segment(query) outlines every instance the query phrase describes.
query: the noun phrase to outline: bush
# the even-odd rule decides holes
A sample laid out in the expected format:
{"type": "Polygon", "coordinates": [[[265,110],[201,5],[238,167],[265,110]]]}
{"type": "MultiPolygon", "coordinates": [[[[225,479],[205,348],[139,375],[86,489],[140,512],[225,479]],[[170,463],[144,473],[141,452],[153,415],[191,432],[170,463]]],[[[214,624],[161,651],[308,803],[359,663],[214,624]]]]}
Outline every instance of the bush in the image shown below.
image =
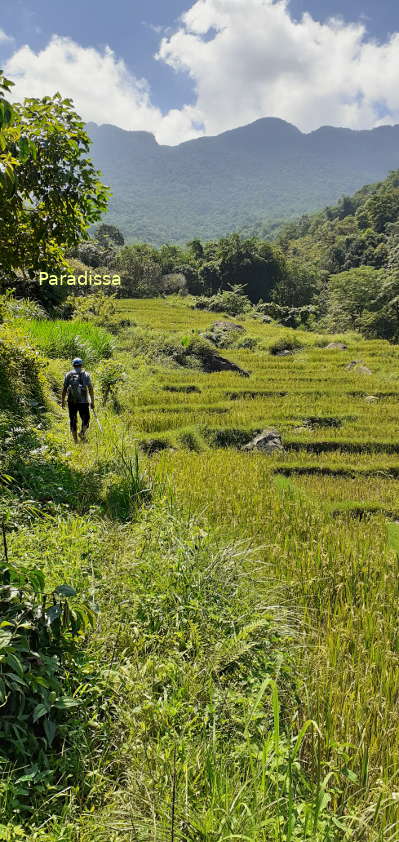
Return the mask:
{"type": "Polygon", "coordinates": [[[263,303],[257,308],[257,313],[265,315],[285,326],[295,329],[302,328],[313,328],[317,314],[317,309],[314,305],[309,305],[298,307],[283,306],[273,302],[263,303]]]}
{"type": "Polygon", "coordinates": [[[238,349],[254,350],[258,343],[257,338],[248,336],[244,337],[237,342],[235,347],[238,349]]]}
{"type": "Polygon", "coordinates": [[[65,677],[77,653],[77,639],[93,621],[93,613],[86,605],[70,604],[69,600],[76,596],[75,589],[64,584],[46,593],[44,576],[39,568],[24,569],[6,561],[0,562],[0,612],[2,619],[0,642],[2,656],[0,664],[0,702],[2,709],[0,728],[1,756],[3,760],[27,764],[46,762],[46,754],[62,735],[64,739],[67,733],[62,727],[67,712],[79,704],[65,692],[65,677]]]}
{"type": "Polygon", "coordinates": [[[294,336],[289,336],[285,337],[282,337],[269,346],[269,353],[273,355],[277,355],[285,351],[294,352],[302,349],[304,347],[299,340],[294,336]]]}
{"type": "Polygon", "coordinates": [[[4,295],[0,296],[0,321],[7,321],[14,318],[31,319],[35,319],[40,320],[48,318],[48,314],[42,305],[38,302],[34,300],[23,298],[20,299],[12,297],[14,296],[8,292],[4,295]]]}
{"type": "Polygon", "coordinates": [[[243,292],[243,287],[240,285],[235,285],[231,290],[227,290],[210,297],[198,297],[193,306],[196,309],[208,310],[214,312],[222,312],[231,316],[235,316],[246,313],[251,311],[252,305],[248,297],[243,292]]]}
{"type": "Polygon", "coordinates": [[[111,397],[114,409],[119,410],[120,406],[117,393],[118,389],[118,386],[126,380],[126,374],[122,365],[122,364],[112,361],[105,361],[98,369],[96,373],[99,382],[103,405],[105,406],[109,398],[111,397]]]}
{"type": "Polygon", "coordinates": [[[115,294],[111,295],[106,295],[103,291],[99,293],[76,297],[72,296],[73,319],[77,321],[87,321],[98,326],[111,330],[115,325],[116,306],[115,301],[115,294]]]}
{"type": "Polygon", "coordinates": [[[45,381],[42,373],[43,363],[37,351],[24,344],[21,338],[16,338],[15,333],[8,327],[3,327],[0,333],[0,385],[1,407],[17,413],[29,412],[36,407],[43,405],[45,400],[45,381]]]}
{"type": "Polygon", "coordinates": [[[108,358],[112,355],[113,347],[113,338],[105,329],[89,323],[78,321],[67,322],[62,320],[47,321],[29,320],[20,320],[21,327],[35,345],[47,356],[51,358],[72,358],[80,355],[88,364],[104,358],[108,358]]]}

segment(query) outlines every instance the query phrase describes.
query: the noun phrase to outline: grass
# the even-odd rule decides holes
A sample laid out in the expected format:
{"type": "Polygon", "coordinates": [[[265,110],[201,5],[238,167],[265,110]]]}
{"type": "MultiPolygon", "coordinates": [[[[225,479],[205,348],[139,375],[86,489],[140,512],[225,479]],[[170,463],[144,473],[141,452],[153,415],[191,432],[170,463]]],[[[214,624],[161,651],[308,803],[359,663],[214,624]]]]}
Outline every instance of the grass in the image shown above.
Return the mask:
{"type": "Polygon", "coordinates": [[[51,358],[57,358],[62,357],[71,359],[75,356],[84,357],[88,364],[112,356],[113,338],[107,331],[88,322],[54,320],[18,319],[18,328],[28,336],[32,343],[38,347],[42,353],[51,358]]]}
{"type": "MultiPolygon", "coordinates": [[[[91,592],[100,610],[96,627],[86,642],[85,655],[92,680],[90,692],[78,681],[75,693],[88,696],[85,746],[65,745],[69,777],[63,797],[50,809],[39,792],[33,818],[38,840],[75,842],[177,839],[225,842],[233,838],[264,842],[396,841],[399,832],[397,699],[399,692],[397,613],[399,550],[397,396],[399,348],[382,341],[367,341],[354,335],[328,337],[259,323],[248,317],[240,320],[257,346],[226,350],[226,355],[251,374],[244,382],[233,373],[209,374],[139,352],[137,330],[153,336],[154,346],[176,347],[193,332],[208,330],[215,316],[190,309],[183,300],[120,301],[120,313],[138,325],[120,334],[115,356],[126,374],[117,415],[109,406],[100,413],[104,434],[92,428],[89,445],[65,452],[66,420],[53,403],[51,429],[36,433],[50,449],[43,457],[27,455],[17,477],[24,495],[40,500],[40,479],[51,475],[52,528],[44,534],[41,520],[19,518],[10,537],[10,552],[28,560],[39,557],[47,574],[58,582],[63,574],[80,593],[91,592]],[[239,450],[252,434],[268,426],[282,434],[284,451],[268,455],[239,450]],[[291,356],[277,357],[269,350],[292,336],[302,347],[291,356]],[[373,372],[363,376],[345,367],[354,359],[362,360],[373,372]],[[329,341],[344,340],[348,351],[326,350],[329,341]],[[134,454],[137,444],[143,448],[139,468],[134,454]],[[379,399],[369,404],[364,398],[371,393],[379,399]]],[[[53,385],[61,379],[68,360],[53,359],[49,368],[53,385]]]]}

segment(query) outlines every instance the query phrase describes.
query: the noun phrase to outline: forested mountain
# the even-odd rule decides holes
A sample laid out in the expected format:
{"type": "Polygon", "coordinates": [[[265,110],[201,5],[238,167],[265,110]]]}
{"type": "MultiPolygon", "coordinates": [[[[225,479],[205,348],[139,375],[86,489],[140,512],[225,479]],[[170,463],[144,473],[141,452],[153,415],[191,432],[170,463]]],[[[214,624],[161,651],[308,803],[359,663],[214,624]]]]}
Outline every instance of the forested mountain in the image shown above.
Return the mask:
{"type": "Polygon", "coordinates": [[[339,199],[344,193],[352,193],[364,184],[384,178],[390,170],[399,168],[399,126],[385,126],[369,131],[354,131],[342,128],[324,127],[305,135],[292,125],[279,119],[267,118],[217,136],[201,138],[172,147],[159,145],[150,133],[125,131],[111,125],[88,124],[87,129],[93,141],[91,152],[95,165],[102,170],[105,181],[113,192],[106,221],[117,225],[128,240],[140,240],[156,244],[164,242],[185,242],[195,237],[208,240],[236,230],[263,235],[270,224],[316,210],[339,199]]]}

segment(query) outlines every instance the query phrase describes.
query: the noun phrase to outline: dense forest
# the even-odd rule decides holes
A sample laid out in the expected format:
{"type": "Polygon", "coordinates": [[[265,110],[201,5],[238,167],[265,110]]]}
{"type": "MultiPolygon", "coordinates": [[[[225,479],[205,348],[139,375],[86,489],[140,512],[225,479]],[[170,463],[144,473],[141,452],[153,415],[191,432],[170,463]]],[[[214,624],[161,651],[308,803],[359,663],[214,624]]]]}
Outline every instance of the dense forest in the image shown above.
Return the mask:
{"type": "Polygon", "coordinates": [[[365,184],[383,179],[389,171],[399,167],[399,126],[382,126],[372,130],[356,131],[327,125],[306,135],[287,122],[273,118],[265,118],[214,137],[204,137],[171,147],[159,145],[149,132],[125,131],[115,126],[88,124],[86,128],[92,142],[92,158],[112,190],[106,222],[118,226],[129,241],[145,241],[158,246],[165,242],[182,244],[194,238],[205,240],[222,237],[234,230],[246,235],[252,232],[263,238],[283,220],[292,219],[303,213],[317,210],[335,202],[344,194],[350,194],[365,184]]]}
{"type": "MultiPolygon", "coordinates": [[[[259,313],[289,327],[321,328],[335,331],[358,330],[365,336],[386,338],[395,341],[399,338],[399,290],[399,172],[392,172],[384,182],[366,186],[351,197],[343,197],[337,205],[282,226],[273,240],[245,237],[235,233],[217,240],[205,242],[196,239],[183,246],[166,244],[158,248],[147,243],[125,244],[123,235],[116,227],[102,223],[89,238],[68,250],[67,258],[74,273],[95,272],[101,276],[113,272],[120,274],[121,284],[115,294],[122,297],[145,297],[173,293],[190,294],[198,298],[196,306],[235,314],[254,306],[259,313]]],[[[72,303],[75,308],[83,305],[66,296],[71,292],[80,297],[88,287],[59,289],[39,288],[35,279],[28,281],[16,278],[16,290],[40,299],[46,307],[50,295],[60,314],[67,313],[72,303]]]]}

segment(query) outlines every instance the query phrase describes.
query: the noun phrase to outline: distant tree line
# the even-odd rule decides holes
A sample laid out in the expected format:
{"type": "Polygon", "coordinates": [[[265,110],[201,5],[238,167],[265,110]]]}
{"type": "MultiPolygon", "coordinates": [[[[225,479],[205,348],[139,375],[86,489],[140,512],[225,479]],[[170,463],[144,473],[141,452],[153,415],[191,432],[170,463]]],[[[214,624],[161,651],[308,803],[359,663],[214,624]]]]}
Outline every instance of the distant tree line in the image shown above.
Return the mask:
{"type": "Polygon", "coordinates": [[[40,270],[57,274],[67,271],[77,275],[91,268],[99,275],[120,274],[122,282],[117,294],[126,297],[156,296],[179,292],[196,296],[203,300],[212,299],[212,308],[227,300],[222,294],[232,290],[269,316],[287,325],[338,331],[357,330],[367,336],[399,341],[399,171],[392,172],[384,182],[365,186],[352,197],[344,196],[337,205],[281,226],[269,238],[235,233],[205,243],[196,238],[183,246],[167,244],[157,247],[144,243],[126,244],[122,233],[113,225],[101,224],[88,236],[88,228],[99,220],[106,207],[108,192],[88,157],[90,141],[70,102],[57,95],[10,105],[9,99],[11,83],[0,73],[0,292],[14,288],[16,297],[36,300],[50,313],[60,312],[72,290],[78,297],[87,293],[87,288],[56,287],[37,284],[40,270]]]}

